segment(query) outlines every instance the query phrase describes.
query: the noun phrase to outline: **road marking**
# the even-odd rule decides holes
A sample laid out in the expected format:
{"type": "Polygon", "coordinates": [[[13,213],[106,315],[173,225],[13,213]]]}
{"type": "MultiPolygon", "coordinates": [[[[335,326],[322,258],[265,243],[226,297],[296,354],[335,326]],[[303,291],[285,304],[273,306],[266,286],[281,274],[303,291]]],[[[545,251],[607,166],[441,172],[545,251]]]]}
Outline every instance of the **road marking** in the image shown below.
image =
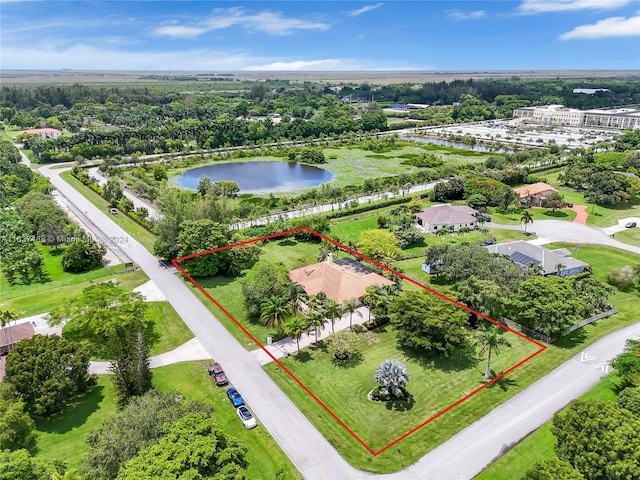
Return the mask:
{"type": "Polygon", "coordinates": [[[585,362],[598,359],[597,358],[597,357],[591,355],[586,352],[583,351],[582,353],[581,351],[580,362],[585,362]]]}
{"type": "Polygon", "coordinates": [[[600,364],[595,364],[591,365],[592,368],[599,369],[604,373],[606,374],[610,372],[611,366],[607,363],[598,363],[600,364]]]}

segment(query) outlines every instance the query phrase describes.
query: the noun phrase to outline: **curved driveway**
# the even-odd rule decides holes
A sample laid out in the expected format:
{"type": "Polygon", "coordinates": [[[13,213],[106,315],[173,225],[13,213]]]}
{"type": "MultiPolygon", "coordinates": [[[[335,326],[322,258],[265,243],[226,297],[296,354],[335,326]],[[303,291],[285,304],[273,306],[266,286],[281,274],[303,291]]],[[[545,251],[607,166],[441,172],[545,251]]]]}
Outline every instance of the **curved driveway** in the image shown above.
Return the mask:
{"type": "MultiPolygon", "coordinates": [[[[513,444],[548,420],[558,410],[596,384],[609,369],[605,363],[622,350],[626,338],[640,336],[640,323],[629,326],[602,339],[478,421],[456,435],[403,471],[388,475],[374,475],[359,471],[348,465],[265,373],[254,356],[240,345],[195,296],[192,289],[169,269],[162,268],[155,257],[113,222],[106,213],[97,208],[59,177],[62,170],[46,167],[40,169],[64,197],[87,215],[105,237],[127,237],[128,241],[118,245],[155,283],[211,356],[222,363],[229,377],[242,393],[263,424],[306,479],[359,479],[372,478],[405,480],[422,479],[469,479],[477,474],[497,456],[505,445],[513,444]]],[[[590,227],[554,220],[534,223],[539,235],[551,240],[586,243],[601,243],[640,253],[640,249],[621,243],[590,227]]]]}

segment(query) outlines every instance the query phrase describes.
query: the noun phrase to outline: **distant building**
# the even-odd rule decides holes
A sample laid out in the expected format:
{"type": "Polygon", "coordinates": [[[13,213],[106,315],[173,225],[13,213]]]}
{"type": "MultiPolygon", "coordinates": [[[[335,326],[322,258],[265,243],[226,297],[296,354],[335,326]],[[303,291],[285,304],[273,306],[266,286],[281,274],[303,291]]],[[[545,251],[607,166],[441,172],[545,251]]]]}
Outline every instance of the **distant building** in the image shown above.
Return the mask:
{"type": "Polygon", "coordinates": [[[640,110],[627,108],[609,109],[599,109],[583,110],[568,108],[561,105],[544,105],[546,106],[522,107],[514,110],[513,115],[516,118],[520,118],[527,122],[542,125],[552,125],[582,127],[603,127],[621,129],[640,129],[640,110]]]}
{"type": "Polygon", "coordinates": [[[327,297],[339,304],[351,299],[359,299],[366,293],[366,289],[371,286],[393,285],[392,281],[380,275],[367,266],[348,258],[334,260],[330,253],[325,261],[295,269],[289,272],[289,277],[292,282],[300,284],[308,295],[315,295],[321,292],[325,293],[327,297]]]}
{"type": "Polygon", "coordinates": [[[484,247],[491,253],[505,255],[518,264],[523,267],[538,266],[542,269],[543,276],[556,275],[563,277],[581,273],[589,268],[588,264],[579,260],[572,258],[570,252],[566,249],[549,250],[545,248],[531,244],[525,241],[514,241],[505,243],[490,245],[484,247]]]}
{"type": "Polygon", "coordinates": [[[19,132],[21,134],[29,134],[36,135],[42,138],[57,138],[63,134],[60,130],[52,128],[37,128],[35,129],[30,129],[19,132]]]}
{"type": "Polygon", "coordinates": [[[430,207],[423,210],[415,215],[417,226],[423,233],[435,233],[443,228],[452,227],[454,231],[458,231],[464,227],[475,229],[477,221],[478,211],[468,206],[453,206],[447,204],[430,207]]]}
{"type": "Polygon", "coordinates": [[[527,205],[539,206],[545,198],[546,199],[550,194],[558,191],[555,188],[543,182],[538,182],[533,184],[527,185],[514,189],[515,193],[518,194],[521,200],[526,201],[527,205]]]}
{"type": "Polygon", "coordinates": [[[611,91],[609,89],[601,88],[574,88],[572,93],[582,94],[593,95],[598,92],[607,92],[611,91]]]}

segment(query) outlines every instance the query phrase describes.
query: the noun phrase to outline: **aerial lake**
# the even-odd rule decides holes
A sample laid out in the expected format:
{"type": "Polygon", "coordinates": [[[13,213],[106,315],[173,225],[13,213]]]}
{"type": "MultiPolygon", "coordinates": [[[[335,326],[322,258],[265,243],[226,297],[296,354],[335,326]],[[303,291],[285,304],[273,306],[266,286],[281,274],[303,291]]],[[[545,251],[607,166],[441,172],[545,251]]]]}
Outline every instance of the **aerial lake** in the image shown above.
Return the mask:
{"type": "Polygon", "coordinates": [[[258,161],[254,162],[237,162],[212,165],[190,169],[174,179],[183,187],[196,190],[201,175],[209,177],[213,183],[220,180],[230,180],[236,182],[240,188],[240,193],[261,193],[291,190],[314,187],[331,180],[334,175],[329,171],[313,166],[291,162],[267,161],[258,161]]]}

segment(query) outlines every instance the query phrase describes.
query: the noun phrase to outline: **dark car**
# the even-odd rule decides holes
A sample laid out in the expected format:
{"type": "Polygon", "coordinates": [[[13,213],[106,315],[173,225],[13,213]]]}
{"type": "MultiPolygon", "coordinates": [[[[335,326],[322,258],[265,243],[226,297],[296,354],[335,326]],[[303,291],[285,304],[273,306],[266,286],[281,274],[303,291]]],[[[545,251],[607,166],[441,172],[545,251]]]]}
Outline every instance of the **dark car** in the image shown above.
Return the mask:
{"type": "Polygon", "coordinates": [[[213,363],[208,366],[208,371],[209,375],[213,378],[218,386],[222,386],[228,384],[228,380],[225,373],[219,363],[213,363]]]}
{"type": "Polygon", "coordinates": [[[633,228],[637,226],[636,222],[629,222],[625,224],[625,227],[628,228],[633,228]]]}
{"type": "Polygon", "coordinates": [[[238,391],[233,387],[231,387],[227,389],[226,393],[229,399],[234,407],[238,407],[244,405],[244,401],[242,397],[238,391]]]}
{"type": "Polygon", "coordinates": [[[491,222],[492,220],[490,216],[485,214],[486,215],[483,215],[484,220],[487,222],[491,222]]]}

